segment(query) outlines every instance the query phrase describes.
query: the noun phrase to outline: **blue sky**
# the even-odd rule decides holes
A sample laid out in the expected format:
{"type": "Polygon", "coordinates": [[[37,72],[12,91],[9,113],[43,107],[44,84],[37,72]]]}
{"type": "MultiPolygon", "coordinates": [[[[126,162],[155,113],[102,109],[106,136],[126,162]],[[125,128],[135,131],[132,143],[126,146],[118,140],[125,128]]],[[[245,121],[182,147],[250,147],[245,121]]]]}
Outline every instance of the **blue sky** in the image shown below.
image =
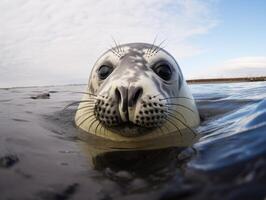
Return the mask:
{"type": "MultiPolygon", "coordinates": [[[[211,68],[215,70],[218,66],[222,67],[223,63],[229,60],[237,58],[256,57],[265,57],[266,55],[266,1],[262,0],[251,0],[253,1],[245,0],[226,0],[217,2],[214,9],[215,11],[214,15],[219,22],[215,27],[206,34],[194,37],[191,42],[203,48],[205,51],[196,56],[181,59],[180,64],[184,66],[184,70],[188,75],[193,74],[193,70],[198,72],[203,71],[202,75],[208,77],[208,73],[206,72],[206,68],[211,68]]],[[[244,67],[235,72],[231,72],[231,76],[248,76],[250,71],[245,71],[244,67]]],[[[264,61],[264,73],[260,75],[266,75],[266,64],[264,61]]],[[[261,73],[256,74],[256,69],[259,73],[260,70],[254,67],[254,72],[257,76],[261,73]]],[[[230,70],[225,75],[230,77],[230,70]]]]}
{"type": "Polygon", "coordinates": [[[266,75],[266,11],[266,1],[262,0],[159,0],[113,0],[110,6],[110,0],[45,0],[2,0],[0,4],[0,87],[67,84],[76,83],[86,83],[92,67],[97,58],[112,44],[112,36],[121,43],[140,42],[146,42],[151,43],[157,34],[158,38],[157,43],[165,39],[167,40],[165,48],[175,57],[187,79],[196,78],[225,77],[256,76],[266,75]]]}

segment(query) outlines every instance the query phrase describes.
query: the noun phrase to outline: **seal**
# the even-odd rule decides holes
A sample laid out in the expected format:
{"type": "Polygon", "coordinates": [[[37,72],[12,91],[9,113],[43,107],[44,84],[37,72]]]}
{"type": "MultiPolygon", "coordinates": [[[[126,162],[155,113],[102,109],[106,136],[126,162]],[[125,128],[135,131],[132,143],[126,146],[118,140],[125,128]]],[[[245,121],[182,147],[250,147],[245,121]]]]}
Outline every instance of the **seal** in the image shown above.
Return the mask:
{"type": "Polygon", "coordinates": [[[182,140],[196,133],[192,129],[199,125],[200,120],[198,111],[195,102],[181,71],[180,67],[172,55],[158,45],[143,43],[128,43],[130,44],[117,45],[104,53],[96,62],[93,68],[83,97],[77,109],[75,117],[75,123],[78,128],[88,133],[114,141],[140,141],[163,137],[172,134],[179,135],[182,140]]]}

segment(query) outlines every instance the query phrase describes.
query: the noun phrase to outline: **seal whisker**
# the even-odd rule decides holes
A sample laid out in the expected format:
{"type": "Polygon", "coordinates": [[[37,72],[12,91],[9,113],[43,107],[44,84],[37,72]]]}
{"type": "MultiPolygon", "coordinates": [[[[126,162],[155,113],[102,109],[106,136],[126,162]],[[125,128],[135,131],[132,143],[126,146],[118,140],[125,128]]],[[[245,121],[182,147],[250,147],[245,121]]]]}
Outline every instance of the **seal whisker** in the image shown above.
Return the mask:
{"type": "Polygon", "coordinates": [[[69,91],[65,91],[63,92],[68,92],[81,94],[85,94],[92,95],[93,97],[97,97],[99,96],[91,93],[86,92],[82,92],[70,91],[69,91]]]}
{"type": "Polygon", "coordinates": [[[151,53],[154,55],[157,50],[161,48],[160,46],[167,40],[164,40],[155,48],[154,49],[151,53]]]}
{"type": "Polygon", "coordinates": [[[89,100],[84,100],[80,101],[76,101],[67,105],[63,108],[63,111],[72,106],[75,106],[77,104],[87,102],[88,103],[92,102],[89,100]]]}
{"type": "Polygon", "coordinates": [[[92,108],[90,110],[94,111],[92,110],[94,110],[94,106],[93,105],[89,105],[87,106],[81,107],[76,110],[76,111],[87,108],[92,108]]]}
{"type": "Polygon", "coordinates": [[[116,47],[117,48],[119,53],[122,53],[122,49],[121,49],[118,41],[117,40],[116,44],[117,42],[116,47]]]}
{"type": "Polygon", "coordinates": [[[77,109],[77,111],[82,109],[86,109],[82,111],[84,112],[87,111],[94,111],[94,108],[92,107],[83,107],[79,109],[77,109]]]}
{"type": "Polygon", "coordinates": [[[101,123],[100,131],[99,129],[101,135],[102,132],[102,128],[104,128],[104,127],[101,123]]]}
{"type": "Polygon", "coordinates": [[[118,45],[116,41],[112,35],[112,39],[115,44],[116,48],[118,51],[119,54],[120,52],[120,50],[118,45]]]}
{"type": "Polygon", "coordinates": [[[181,121],[179,118],[174,115],[173,114],[173,113],[166,111],[164,112],[167,112],[169,116],[179,121],[181,121]]]}
{"type": "Polygon", "coordinates": [[[182,104],[170,103],[169,103],[164,104],[168,107],[170,106],[168,105],[173,105],[182,107],[194,113],[195,113],[193,110],[182,104]]]}
{"type": "Polygon", "coordinates": [[[99,131],[101,135],[102,132],[102,127],[104,126],[101,125],[99,131]]]}
{"type": "Polygon", "coordinates": [[[80,126],[86,121],[90,118],[94,116],[94,114],[91,115],[83,120],[78,126],[80,126]]]}
{"type": "Polygon", "coordinates": [[[177,120],[187,128],[192,132],[195,137],[196,137],[197,134],[194,132],[196,131],[194,131],[186,124],[179,119],[177,118],[173,115],[169,114],[169,116],[176,119],[177,120]]]}
{"type": "Polygon", "coordinates": [[[155,43],[157,39],[157,35],[156,35],[153,41],[151,48],[149,48],[147,52],[149,55],[149,57],[152,50],[154,47],[155,43]]]}
{"type": "Polygon", "coordinates": [[[83,115],[80,115],[78,119],[76,120],[78,120],[83,117],[83,116],[93,112],[93,109],[89,109],[85,111],[83,111],[85,112],[81,114],[83,115]]]}
{"type": "Polygon", "coordinates": [[[121,58],[121,56],[118,52],[114,50],[114,46],[113,48],[112,45],[110,50],[119,58],[121,58]]]}
{"type": "Polygon", "coordinates": [[[158,127],[162,133],[163,134],[165,134],[161,127],[158,127]]]}
{"type": "Polygon", "coordinates": [[[123,49],[118,41],[117,41],[119,49],[120,49],[122,56],[125,54],[124,47],[123,49]]]}
{"type": "Polygon", "coordinates": [[[166,45],[165,45],[162,47],[158,48],[155,52],[156,55],[159,51],[160,51],[166,47],[166,45]]]}
{"type": "Polygon", "coordinates": [[[120,43],[116,42],[116,41],[113,36],[112,38],[115,44],[115,48],[114,48],[116,53],[118,54],[119,58],[121,58],[122,57],[124,53],[121,47],[122,46],[118,44],[120,43]]]}
{"type": "Polygon", "coordinates": [[[163,95],[161,94],[160,93],[151,97],[155,98],[160,95],[163,95]]]}
{"type": "Polygon", "coordinates": [[[180,99],[178,98],[182,99],[186,99],[193,100],[192,98],[186,97],[179,97],[181,96],[176,97],[172,96],[174,97],[169,97],[161,99],[158,100],[160,101],[170,99],[180,99]]]}
{"type": "Polygon", "coordinates": [[[84,113],[81,113],[83,114],[79,116],[76,120],[78,121],[85,115],[89,114],[92,110],[86,110],[88,111],[84,111],[84,113]]]}
{"type": "MultiPolygon", "coordinates": [[[[85,110],[87,111],[83,111],[85,112],[81,114],[77,119],[77,121],[81,119],[83,116],[87,115],[92,111],[90,110],[85,110]]],[[[93,114],[94,116],[94,113],[93,114]]],[[[91,116],[91,115],[90,114],[90,116],[91,116]]]]}
{"type": "Polygon", "coordinates": [[[97,102],[89,100],[88,101],[84,101],[79,103],[90,105],[94,105],[95,104],[96,106],[97,102]]]}
{"type": "Polygon", "coordinates": [[[180,136],[183,136],[180,130],[175,124],[176,123],[174,123],[169,119],[166,118],[165,120],[167,121],[175,127],[178,132],[179,132],[180,136]]]}
{"type": "Polygon", "coordinates": [[[105,126],[102,124],[101,125],[100,132],[102,132],[101,129],[103,128],[103,134],[106,135],[106,130],[107,130],[105,126]]]}
{"type": "Polygon", "coordinates": [[[91,123],[88,129],[86,130],[89,132],[93,124],[97,121],[99,120],[95,118],[91,123]]]}
{"type": "Polygon", "coordinates": [[[100,120],[99,122],[96,126],[95,131],[95,135],[97,135],[97,130],[100,124],[101,124],[100,120]]]}
{"type": "Polygon", "coordinates": [[[170,128],[169,130],[168,126],[165,126],[165,128],[166,128],[168,132],[170,132],[170,128]]]}
{"type": "Polygon", "coordinates": [[[109,45],[110,47],[109,51],[110,49],[114,54],[120,58],[121,56],[118,50],[116,44],[114,47],[111,45],[109,45]]]}
{"type": "MultiPolygon", "coordinates": [[[[158,109],[160,110],[164,110],[164,112],[172,114],[172,113],[167,111],[163,109],[158,109]]],[[[184,116],[180,113],[177,111],[176,112],[181,115],[184,119],[185,120],[184,116]]],[[[180,129],[178,127],[178,130],[182,136],[180,129]]],[[[157,109],[159,108],[156,108],[152,105],[153,108],[157,109]]],[[[168,130],[169,132],[169,129],[167,127],[166,125],[166,127],[168,130]]],[[[169,107],[166,108],[169,109],[169,107]]],[[[171,108],[171,110],[172,110],[172,109],[171,108]]],[[[175,110],[174,109],[174,111],[175,111],[175,110]]]]}
{"type": "Polygon", "coordinates": [[[168,107],[168,110],[174,111],[181,116],[184,120],[186,123],[186,120],[183,114],[179,112],[176,110],[172,109],[168,107]]]}

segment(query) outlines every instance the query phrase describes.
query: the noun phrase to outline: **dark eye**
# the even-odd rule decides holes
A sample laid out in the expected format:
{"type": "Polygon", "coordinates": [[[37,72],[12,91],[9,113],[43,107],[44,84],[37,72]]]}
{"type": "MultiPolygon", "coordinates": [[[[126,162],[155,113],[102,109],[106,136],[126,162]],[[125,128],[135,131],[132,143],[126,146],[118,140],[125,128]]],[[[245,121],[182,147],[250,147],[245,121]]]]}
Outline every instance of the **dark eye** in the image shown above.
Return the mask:
{"type": "Polygon", "coordinates": [[[167,64],[160,64],[154,68],[154,72],[163,79],[167,81],[169,81],[171,78],[172,73],[171,70],[170,66],[167,64]]]}
{"type": "Polygon", "coordinates": [[[103,65],[99,68],[98,73],[98,75],[101,80],[103,80],[107,78],[112,72],[113,71],[113,67],[111,67],[107,65],[103,65]]]}

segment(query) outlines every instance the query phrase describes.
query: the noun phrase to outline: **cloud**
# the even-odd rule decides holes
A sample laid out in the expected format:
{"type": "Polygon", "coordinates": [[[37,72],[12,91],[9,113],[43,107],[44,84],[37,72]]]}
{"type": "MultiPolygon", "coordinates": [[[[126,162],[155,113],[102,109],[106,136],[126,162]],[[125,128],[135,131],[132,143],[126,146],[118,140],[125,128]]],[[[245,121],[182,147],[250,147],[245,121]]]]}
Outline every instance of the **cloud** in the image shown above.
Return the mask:
{"type": "Polygon", "coordinates": [[[221,70],[241,70],[244,68],[256,69],[261,68],[265,68],[266,70],[266,57],[261,56],[257,56],[255,57],[245,57],[237,58],[226,61],[222,67],[221,66],[221,70]]]}
{"type": "Polygon", "coordinates": [[[73,83],[84,83],[89,75],[91,68],[93,64],[101,53],[110,47],[112,43],[111,36],[113,36],[122,43],[133,42],[152,42],[155,36],[158,35],[159,40],[167,39],[167,50],[179,58],[199,54],[203,49],[196,47],[188,42],[191,37],[206,33],[218,23],[213,16],[212,9],[215,5],[214,1],[187,0],[189,1],[178,0],[148,0],[144,1],[140,0],[129,0],[125,1],[119,0],[59,0],[55,1],[29,0],[16,0],[10,1],[4,0],[0,2],[0,24],[1,28],[0,35],[0,87],[33,85],[73,83]]]}
{"type": "Polygon", "coordinates": [[[209,68],[204,71],[205,75],[202,74],[197,77],[193,77],[193,78],[206,77],[204,78],[217,77],[240,77],[261,76],[266,76],[266,56],[254,56],[252,57],[242,57],[231,59],[224,61],[221,65],[217,66],[214,66],[209,68]]]}

